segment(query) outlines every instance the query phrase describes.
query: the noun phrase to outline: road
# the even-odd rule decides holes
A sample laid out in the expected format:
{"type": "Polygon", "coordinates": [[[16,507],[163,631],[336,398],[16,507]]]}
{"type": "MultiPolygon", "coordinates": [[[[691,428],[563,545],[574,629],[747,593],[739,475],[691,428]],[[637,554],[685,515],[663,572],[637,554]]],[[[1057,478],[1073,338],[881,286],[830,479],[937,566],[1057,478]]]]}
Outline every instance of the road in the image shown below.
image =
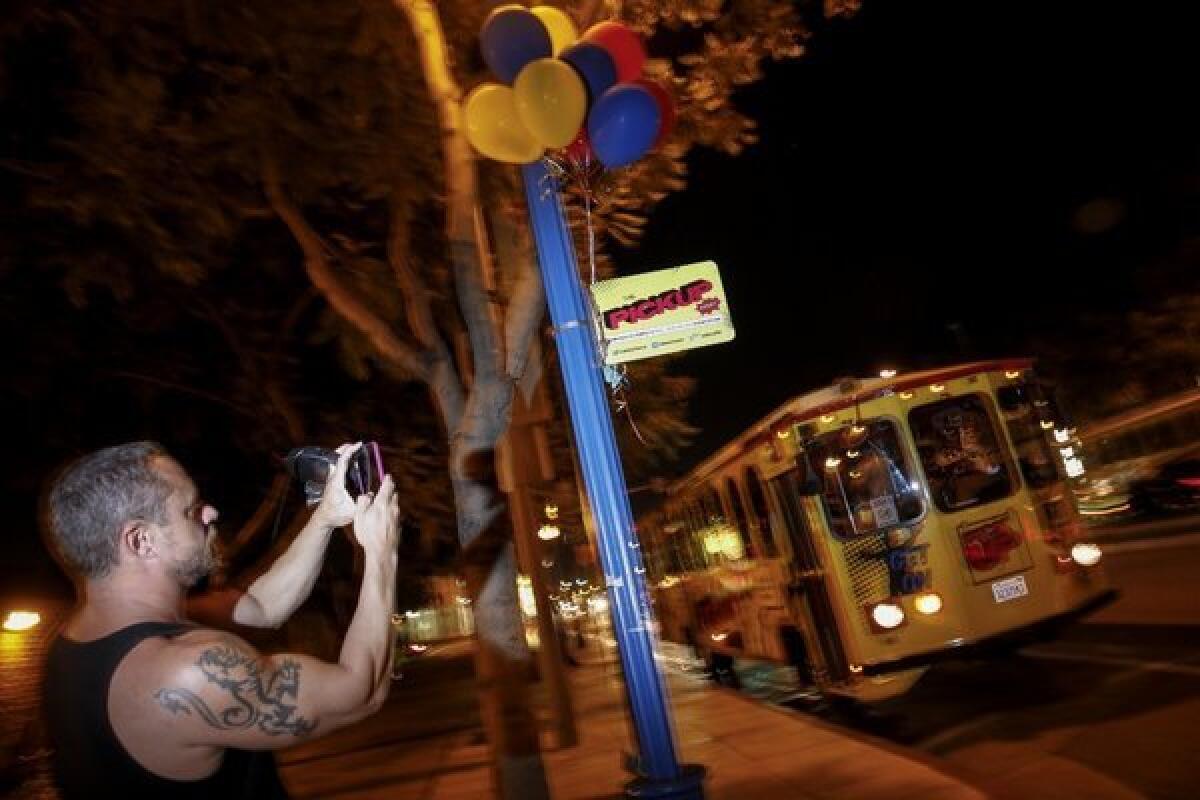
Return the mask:
{"type": "Polygon", "coordinates": [[[1200,795],[1200,523],[1194,530],[1154,539],[1152,530],[1135,539],[1108,544],[1105,566],[1122,595],[1117,602],[1093,615],[1054,642],[1026,647],[1010,658],[993,661],[944,664],[933,668],[910,693],[857,720],[841,716],[833,720],[935,755],[992,796],[1019,798],[1194,798],[1200,795]]]}

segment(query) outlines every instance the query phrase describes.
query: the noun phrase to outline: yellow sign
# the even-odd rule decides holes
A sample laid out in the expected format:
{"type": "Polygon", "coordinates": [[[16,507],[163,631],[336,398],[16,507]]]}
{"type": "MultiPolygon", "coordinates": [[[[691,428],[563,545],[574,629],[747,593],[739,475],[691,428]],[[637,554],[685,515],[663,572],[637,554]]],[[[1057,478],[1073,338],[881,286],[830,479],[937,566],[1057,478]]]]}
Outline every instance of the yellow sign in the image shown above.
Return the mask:
{"type": "Polygon", "coordinates": [[[611,365],[731,341],[735,335],[717,265],[712,260],[679,267],[598,282],[592,286],[593,297],[600,314],[600,325],[606,346],[606,363],[611,365]]]}

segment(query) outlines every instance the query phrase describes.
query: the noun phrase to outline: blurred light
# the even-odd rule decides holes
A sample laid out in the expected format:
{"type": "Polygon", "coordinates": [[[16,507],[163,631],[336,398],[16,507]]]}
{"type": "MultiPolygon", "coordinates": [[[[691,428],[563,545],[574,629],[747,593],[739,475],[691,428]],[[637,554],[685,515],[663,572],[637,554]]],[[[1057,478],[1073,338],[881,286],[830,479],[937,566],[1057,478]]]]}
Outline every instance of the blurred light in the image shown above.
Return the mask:
{"type": "Polygon", "coordinates": [[[790,435],[790,430],[786,428],[777,431],[776,436],[780,439],[787,439],[790,435]]]}
{"type": "Polygon", "coordinates": [[[1086,472],[1082,460],[1078,456],[1064,459],[1064,464],[1067,475],[1071,478],[1076,478],[1081,476],[1086,472]]]}
{"type": "Polygon", "coordinates": [[[577,579],[575,584],[582,586],[586,586],[589,582],[585,579],[577,579]]]}
{"type": "Polygon", "coordinates": [[[1070,441],[1070,432],[1066,429],[1054,429],[1054,438],[1056,442],[1061,444],[1070,441]]]}
{"type": "Polygon", "coordinates": [[[16,632],[29,630],[37,626],[41,620],[40,614],[36,612],[20,610],[16,610],[8,613],[3,624],[3,629],[7,631],[12,631],[16,632]]]}
{"type": "Polygon", "coordinates": [[[828,424],[834,422],[836,415],[828,414],[822,416],[821,419],[822,422],[828,424]]]}
{"type": "Polygon", "coordinates": [[[846,456],[851,459],[859,458],[860,452],[857,450],[846,450],[846,456]]]}
{"type": "Polygon", "coordinates": [[[892,629],[899,626],[904,620],[905,616],[904,612],[898,605],[887,602],[876,604],[872,609],[871,614],[873,619],[878,626],[885,629],[892,629]]]}
{"type": "Polygon", "coordinates": [[[422,653],[428,651],[428,645],[423,644],[419,643],[410,643],[408,646],[409,650],[416,653],[422,653]]]}
{"type": "Polygon", "coordinates": [[[1102,555],[1102,551],[1097,545],[1090,543],[1076,543],[1071,550],[1071,556],[1074,561],[1082,566],[1088,567],[1093,566],[1099,562],[1102,555]]]}
{"type": "Polygon", "coordinates": [[[852,426],[850,430],[852,435],[856,436],[860,436],[866,432],[866,428],[860,424],[856,423],[856,424],[852,426]]]}
{"type": "Polygon", "coordinates": [[[1100,509],[1092,509],[1080,508],[1079,513],[1086,516],[1104,516],[1126,512],[1131,509],[1131,505],[1128,501],[1115,507],[1100,509]]]}
{"type": "Polygon", "coordinates": [[[1072,447],[1068,447],[1064,448],[1060,448],[1059,452],[1061,457],[1065,460],[1075,457],[1074,448],[1072,447]]]}
{"type": "Polygon", "coordinates": [[[913,393],[908,391],[902,391],[898,394],[900,398],[905,400],[913,398],[913,393]]]}
{"type": "Polygon", "coordinates": [[[889,379],[894,378],[897,374],[897,370],[889,368],[886,368],[881,370],[879,374],[881,378],[885,379],[889,379]]]}
{"type": "Polygon", "coordinates": [[[537,608],[531,580],[527,575],[517,575],[518,604],[523,614],[528,617],[535,617],[537,614],[537,608]]]}
{"type": "Polygon", "coordinates": [[[391,620],[392,624],[397,625],[401,625],[404,621],[404,616],[398,613],[391,613],[391,620]]]}
{"type": "Polygon", "coordinates": [[[1043,430],[1049,430],[1055,427],[1055,423],[1050,420],[1040,420],[1040,425],[1043,430]]]}
{"type": "Polygon", "coordinates": [[[410,610],[405,612],[405,616],[409,618],[417,618],[419,615],[419,613],[415,611],[410,610]]]}
{"type": "Polygon", "coordinates": [[[547,518],[551,520],[554,520],[558,518],[559,510],[557,504],[550,503],[545,506],[544,511],[547,518]]]}
{"type": "Polygon", "coordinates": [[[851,479],[857,479],[862,477],[862,473],[857,470],[850,470],[848,474],[851,479]]]}
{"type": "Polygon", "coordinates": [[[1020,372],[1018,371],[1010,370],[1005,372],[1005,376],[1007,379],[1014,380],[1020,377],[1020,372]]]}
{"type": "Polygon", "coordinates": [[[459,605],[463,605],[463,606],[471,604],[471,600],[467,597],[460,596],[456,597],[456,601],[459,605]]]}
{"type": "Polygon", "coordinates": [[[720,632],[711,634],[711,640],[719,642],[723,641],[727,638],[728,634],[727,632],[720,632]]]}
{"type": "Polygon", "coordinates": [[[541,563],[544,568],[551,568],[554,564],[553,560],[549,559],[544,559],[541,563]]]}
{"type": "Polygon", "coordinates": [[[934,393],[941,393],[945,391],[945,387],[944,384],[932,384],[930,390],[934,393]]]}
{"type": "Polygon", "coordinates": [[[920,487],[920,483],[916,480],[910,481],[910,489],[915,492],[915,491],[919,491],[920,487]]]}
{"type": "Polygon", "coordinates": [[[609,604],[607,598],[602,595],[595,595],[589,599],[589,607],[592,613],[598,614],[602,614],[607,612],[609,608],[609,604]]]}
{"type": "Polygon", "coordinates": [[[863,667],[860,665],[850,664],[849,667],[850,672],[855,673],[860,673],[863,671],[863,667]]]}
{"type": "Polygon", "coordinates": [[[1072,218],[1072,226],[1077,232],[1090,235],[1097,235],[1110,230],[1122,222],[1126,215],[1126,205],[1118,198],[1101,196],[1093,199],[1083,204],[1077,208],[1072,218]]]}
{"type": "Polygon", "coordinates": [[[937,592],[925,592],[917,595],[914,599],[914,607],[918,612],[928,615],[936,614],[942,610],[944,603],[942,598],[937,592]]]}
{"type": "Polygon", "coordinates": [[[542,525],[537,532],[538,537],[543,540],[548,541],[558,538],[561,534],[560,529],[554,525],[542,525]]]}
{"type": "Polygon", "coordinates": [[[841,459],[834,457],[828,457],[825,463],[825,467],[828,469],[835,469],[841,464],[841,459]]]}

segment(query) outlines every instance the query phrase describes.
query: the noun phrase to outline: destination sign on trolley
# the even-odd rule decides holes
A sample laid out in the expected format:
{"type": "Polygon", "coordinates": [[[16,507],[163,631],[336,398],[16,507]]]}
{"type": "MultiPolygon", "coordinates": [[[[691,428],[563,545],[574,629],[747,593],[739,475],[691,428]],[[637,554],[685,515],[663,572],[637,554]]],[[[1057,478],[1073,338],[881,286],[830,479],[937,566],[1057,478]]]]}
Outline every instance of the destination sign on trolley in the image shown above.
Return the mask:
{"type": "Polygon", "coordinates": [[[679,267],[598,282],[592,286],[593,297],[600,314],[600,325],[606,346],[606,363],[611,365],[731,341],[735,334],[716,262],[707,261],[679,267]]]}

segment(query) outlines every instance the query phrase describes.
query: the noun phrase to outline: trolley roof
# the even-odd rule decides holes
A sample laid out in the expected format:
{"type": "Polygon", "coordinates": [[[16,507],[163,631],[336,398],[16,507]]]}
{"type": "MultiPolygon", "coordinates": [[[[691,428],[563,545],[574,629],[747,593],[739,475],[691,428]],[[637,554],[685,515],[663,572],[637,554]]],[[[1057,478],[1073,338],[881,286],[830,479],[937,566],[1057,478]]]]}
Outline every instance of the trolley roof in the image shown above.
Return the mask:
{"type": "Polygon", "coordinates": [[[781,423],[798,423],[849,408],[889,394],[980,373],[1004,370],[1024,370],[1033,367],[1033,358],[973,362],[918,372],[901,374],[891,378],[878,377],[842,380],[832,385],[792,398],[752,425],[745,431],[699,464],[682,477],[669,485],[667,494],[675,494],[697,480],[701,480],[744,452],[749,443],[765,435],[772,434],[781,423]]]}

